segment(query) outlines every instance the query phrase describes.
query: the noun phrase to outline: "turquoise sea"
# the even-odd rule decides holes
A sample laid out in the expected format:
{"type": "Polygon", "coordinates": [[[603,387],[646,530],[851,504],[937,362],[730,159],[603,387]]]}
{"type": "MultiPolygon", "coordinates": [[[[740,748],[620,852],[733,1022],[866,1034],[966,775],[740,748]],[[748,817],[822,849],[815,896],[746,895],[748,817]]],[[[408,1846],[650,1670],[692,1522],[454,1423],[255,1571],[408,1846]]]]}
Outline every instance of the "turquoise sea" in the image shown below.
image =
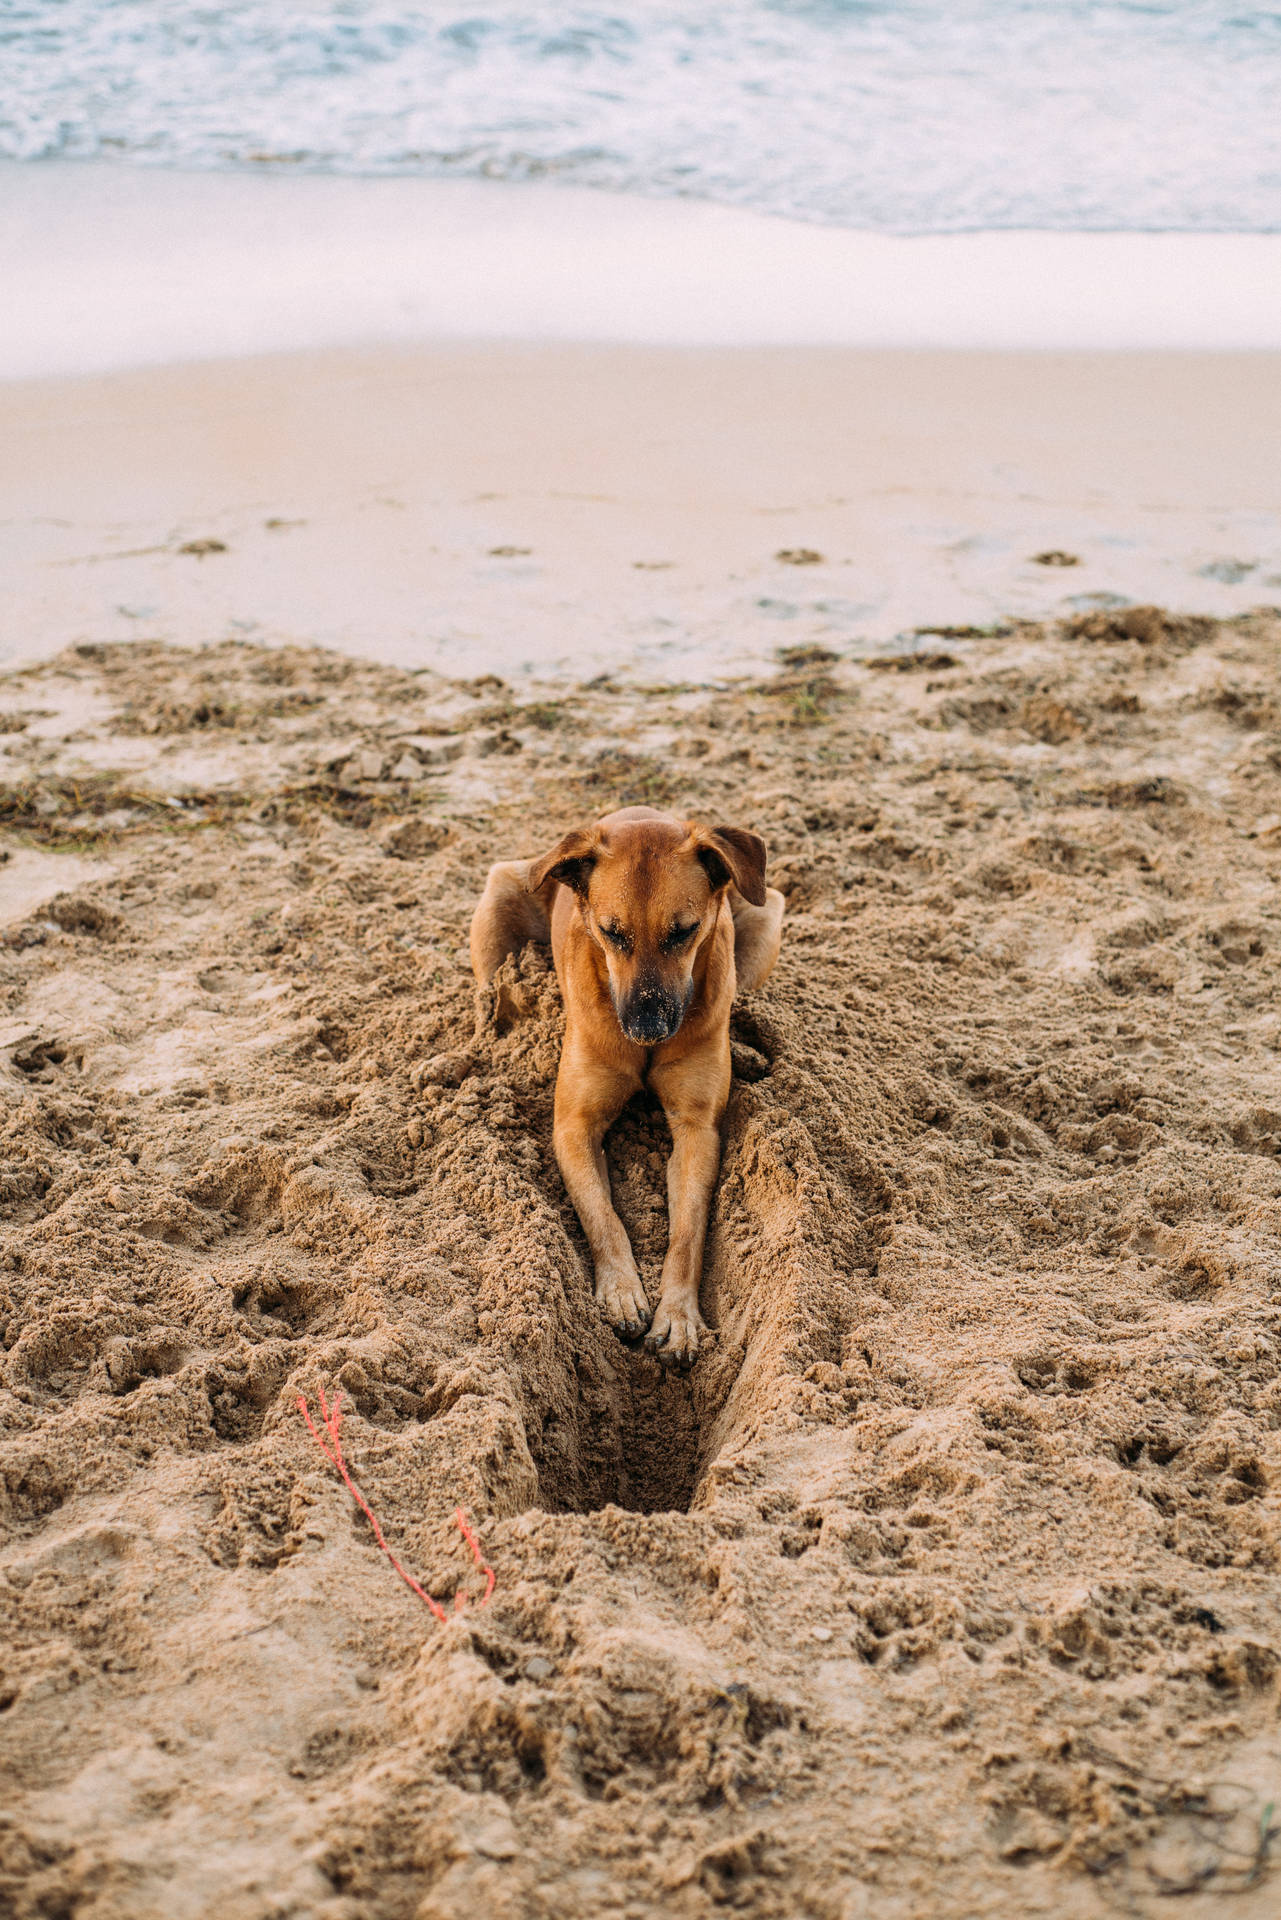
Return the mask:
{"type": "Polygon", "coordinates": [[[625,0],[611,6],[405,6],[394,0],[235,0],[219,7],[188,0],[0,0],[0,157],[93,158],[171,166],[555,179],[650,196],[690,196],[847,227],[909,233],[995,229],[1281,231],[1281,11],[1214,0],[750,0],[694,8],[625,0]]]}

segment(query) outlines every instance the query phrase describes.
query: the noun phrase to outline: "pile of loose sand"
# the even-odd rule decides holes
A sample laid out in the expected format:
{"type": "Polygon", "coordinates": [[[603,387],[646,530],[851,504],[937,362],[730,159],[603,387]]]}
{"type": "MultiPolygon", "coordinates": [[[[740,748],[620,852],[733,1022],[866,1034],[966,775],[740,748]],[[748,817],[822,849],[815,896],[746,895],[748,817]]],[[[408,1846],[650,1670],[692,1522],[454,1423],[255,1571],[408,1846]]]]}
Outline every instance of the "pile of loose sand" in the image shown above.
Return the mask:
{"type": "MultiPolygon", "coordinates": [[[[737,1912],[789,1920],[1138,1913],[1271,1914],[1270,1805],[1281,1798],[1279,1526],[1281,735],[1275,614],[1214,625],[1138,611],[1057,628],[923,636],[915,654],[862,661],[801,649],[760,685],[639,687],[611,677],[520,705],[500,682],[452,683],[306,650],[82,648],[3,684],[4,1249],[0,1285],[1,1906],[19,1920],[285,1920],[597,1920],[737,1912]],[[761,830],[790,906],[779,968],[734,1018],[736,1072],[702,1299],[716,1335],[684,1378],[623,1347],[597,1317],[584,1245],[549,1150],[561,1011],[545,954],[529,949],[476,1010],[464,950],[467,916],[490,859],[538,850],[575,821],[638,799],[761,830]],[[446,1599],[471,1570],[452,1512],[467,1507],[499,1579],[493,1605],[439,1627],[395,1577],[300,1422],[296,1398],[341,1387],[350,1460],[402,1560],[446,1599]]],[[[617,1200],[651,1285],[663,1257],[665,1124],[640,1104],[610,1138],[617,1200]]]]}

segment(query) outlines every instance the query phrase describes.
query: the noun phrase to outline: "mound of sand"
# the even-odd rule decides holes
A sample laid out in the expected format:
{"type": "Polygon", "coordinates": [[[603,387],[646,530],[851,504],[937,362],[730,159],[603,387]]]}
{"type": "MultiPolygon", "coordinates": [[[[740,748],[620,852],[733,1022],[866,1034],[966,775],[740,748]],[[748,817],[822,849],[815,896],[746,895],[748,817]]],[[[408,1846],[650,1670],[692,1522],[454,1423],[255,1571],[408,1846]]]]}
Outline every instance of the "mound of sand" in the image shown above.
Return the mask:
{"type": "MultiPolygon", "coordinates": [[[[743,1914],[835,1920],[1164,1911],[1272,1913],[1270,1804],[1281,1797],[1279,1539],[1281,740],[1275,614],[1217,625],[1144,618],[945,637],[879,663],[798,648],[761,685],[640,687],[612,677],[521,704],[501,682],[453,683],[299,649],[86,647],[5,681],[0,775],[5,1229],[0,1289],[1,1905],[18,1920],[578,1918],[743,1914]],[[715,1335],[687,1378],[621,1345],[597,1318],[585,1248],[549,1150],[561,1011],[545,953],[527,949],[476,1007],[464,952],[467,916],[491,858],[536,851],[576,821],[642,799],[761,830],[790,908],[778,971],[735,1015],[735,1078],[702,1300],[715,1335]],[[498,1577],[493,1604],[438,1625],[394,1576],[297,1414],[322,1386],[345,1394],[348,1455],[400,1558],[446,1601],[472,1574],[452,1513],[467,1508],[498,1577]]],[[[635,1105],[610,1138],[617,1201],[651,1284],[664,1252],[666,1130],[656,1108],[635,1105]]]]}

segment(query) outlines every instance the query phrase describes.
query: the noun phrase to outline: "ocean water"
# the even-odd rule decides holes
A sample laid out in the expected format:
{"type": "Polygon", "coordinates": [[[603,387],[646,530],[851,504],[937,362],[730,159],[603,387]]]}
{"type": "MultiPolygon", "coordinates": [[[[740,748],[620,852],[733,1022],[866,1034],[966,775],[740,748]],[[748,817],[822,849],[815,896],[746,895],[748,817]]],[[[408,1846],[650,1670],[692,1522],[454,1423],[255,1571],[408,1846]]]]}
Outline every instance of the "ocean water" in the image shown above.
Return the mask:
{"type": "Polygon", "coordinates": [[[375,0],[0,0],[0,155],[18,159],[105,157],[172,166],[555,179],[653,196],[689,196],[848,227],[910,234],[999,229],[1281,232],[1281,9],[1217,0],[758,0],[682,7],[625,0],[607,8],[537,4],[476,10],[375,0]]]}

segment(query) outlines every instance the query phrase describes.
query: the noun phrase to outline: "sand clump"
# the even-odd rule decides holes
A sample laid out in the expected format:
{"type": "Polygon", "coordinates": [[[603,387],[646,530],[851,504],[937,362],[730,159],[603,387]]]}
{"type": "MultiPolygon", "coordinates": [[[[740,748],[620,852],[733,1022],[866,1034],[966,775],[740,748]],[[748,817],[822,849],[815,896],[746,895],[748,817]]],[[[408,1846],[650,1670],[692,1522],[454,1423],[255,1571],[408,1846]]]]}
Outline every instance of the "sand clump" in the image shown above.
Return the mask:
{"type": "MultiPolygon", "coordinates": [[[[372,667],[306,648],[87,646],[7,680],[3,765],[0,1368],[0,1906],[15,1917],[446,1920],[462,1915],[569,1917],[1102,1915],[1273,1911],[1270,1806],[1281,1799],[1279,1541],[1281,761],[1274,613],[1216,624],[1146,618],[954,638],[915,672],[868,672],[853,649],[795,649],[760,683],[512,689],[372,667]],[[549,1143],[561,1012],[546,954],[527,949],[476,1003],[464,955],[467,917],[488,865],[627,801],[653,801],[762,831],[790,907],[778,970],[734,1015],[735,1076],[702,1301],[715,1335],[685,1378],[620,1345],[593,1308],[590,1267],[549,1143]],[[296,1398],[341,1388],[346,1452],[401,1559],[445,1598],[470,1577],[453,1510],[467,1507],[499,1579],[493,1604],[440,1627],[396,1580],[299,1420],[296,1398]]],[[[616,1199],[651,1287],[664,1254],[666,1126],[642,1101],[610,1138],[616,1199]]]]}

